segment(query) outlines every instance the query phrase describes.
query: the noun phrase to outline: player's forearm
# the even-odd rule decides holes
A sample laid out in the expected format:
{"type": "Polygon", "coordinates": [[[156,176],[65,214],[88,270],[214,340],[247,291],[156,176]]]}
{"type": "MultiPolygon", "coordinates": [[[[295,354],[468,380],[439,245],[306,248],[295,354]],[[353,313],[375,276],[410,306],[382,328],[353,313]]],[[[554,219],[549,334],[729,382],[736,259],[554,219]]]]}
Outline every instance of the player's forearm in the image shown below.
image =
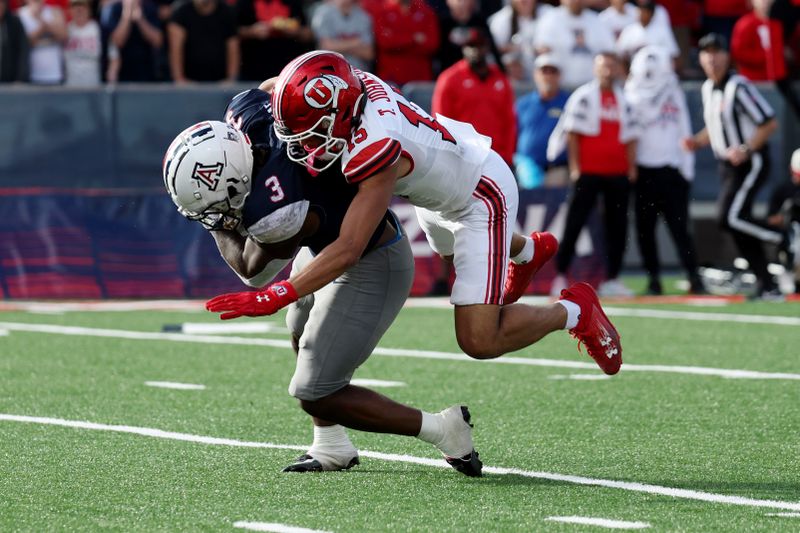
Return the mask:
{"type": "Polygon", "coordinates": [[[265,282],[269,281],[290,261],[291,255],[287,258],[278,258],[276,254],[269,253],[266,247],[233,231],[227,230],[211,231],[211,233],[224,260],[241,279],[249,284],[248,280],[256,279],[267,270],[271,270],[271,276],[265,282]],[[274,268],[269,268],[272,262],[276,262],[274,268]]]}
{"type": "Polygon", "coordinates": [[[340,239],[328,246],[320,253],[299,272],[290,278],[289,281],[295,289],[300,297],[313,293],[336,279],[357,263],[360,257],[346,240],[340,239]]]}
{"type": "Polygon", "coordinates": [[[268,79],[262,82],[258,87],[258,89],[268,93],[270,93],[272,89],[277,82],[278,77],[277,76],[268,79]]]}
{"type": "Polygon", "coordinates": [[[249,274],[244,256],[244,251],[246,238],[233,231],[227,230],[221,230],[217,231],[211,231],[210,233],[214,239],[218,249],[225,262],[238,274],[242,276],[249,274]]]}

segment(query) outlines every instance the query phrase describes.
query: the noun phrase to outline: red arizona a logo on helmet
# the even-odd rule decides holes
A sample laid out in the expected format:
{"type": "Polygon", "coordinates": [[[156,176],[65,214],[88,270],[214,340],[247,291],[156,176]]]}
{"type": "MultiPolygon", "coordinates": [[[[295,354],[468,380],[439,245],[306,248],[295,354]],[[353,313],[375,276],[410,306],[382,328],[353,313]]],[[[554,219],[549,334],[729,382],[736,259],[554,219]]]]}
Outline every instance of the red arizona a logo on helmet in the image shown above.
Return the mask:
{"type": "Polygon", "coordinates": [[[206,186],[209,191],[215,191],[219,182],[219,178],[222,174],[223,168],[223,163],[219,162],[212,165],[204,165],[196,161],[191,178],[199,181],[201,184],[206,186]]]}

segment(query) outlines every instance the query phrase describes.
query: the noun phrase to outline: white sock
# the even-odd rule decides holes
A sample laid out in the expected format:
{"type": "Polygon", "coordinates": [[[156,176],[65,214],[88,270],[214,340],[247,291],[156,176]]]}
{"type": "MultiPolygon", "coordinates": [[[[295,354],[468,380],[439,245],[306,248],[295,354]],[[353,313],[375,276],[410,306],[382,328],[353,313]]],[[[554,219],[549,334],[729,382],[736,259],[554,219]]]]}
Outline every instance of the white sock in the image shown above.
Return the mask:
{"type": "Polygon", "coordinates": [[[320,462],[325,470],[334,470],[344,468],[349,464],[350,460],[358,455],[356,449],[348,438],[345,428],[341,425],[325,426],[321,427],[314,425],[314,441],[312,445],[308,450],[307,454],[320,462]]]}
{"type": "Polygon", "coordinates": [[[426,442],[436,445],[440,443],[444,436],[444,429],[441,417],[437,414],[432,414],[422,411],[422,422],[420,431],[417,437],[426,442]]]}
{"type": "Polygon", "coordinates": [[[311,449],[320,448],[329,448],[347,447],[352,448],[353,446],[343,426],[337,424],[330,426],[314,426],[314,440],[311,449]]]}
{"type": "Polygon", "coordinates": [[[564,307],[567,312],[567,319],[564,328],[568,330],[575,328],[578,324],[580,316],[580,307],[575,303],[564,299],[556,301],[564,307]]]}
{"type": "Polygon", "coordinates": [[[525,264],[532,260],[535,252],[534,247],[534,243],[533,239],[529,237],[525,237],[525,244],[519,254],[511,258],[511,261],[517,264],[525,264]]]}

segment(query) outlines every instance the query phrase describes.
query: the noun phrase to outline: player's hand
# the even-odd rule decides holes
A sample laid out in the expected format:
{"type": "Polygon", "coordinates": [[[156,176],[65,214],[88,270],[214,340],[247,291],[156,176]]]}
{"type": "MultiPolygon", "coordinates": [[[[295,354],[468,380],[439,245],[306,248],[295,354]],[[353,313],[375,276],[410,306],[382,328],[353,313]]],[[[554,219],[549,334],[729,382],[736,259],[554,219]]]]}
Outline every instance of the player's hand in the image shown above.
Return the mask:
{"type": "Polygon", "coordinates": [[[694,152],[699,148],[698,144],[692,136],[687,138],[681,139],[680,143],[684,151],[690,152],[694,152]]]}
{"type": "Polygon", "coordinates": [[[246,316],[250,317],[270,315],[298,300],[298,296],[296,290],[287,280],[270,285],[265,291],[229,293],[215,297],[206,302],[206,310],[213,312],[221,312],[221,320],[226,320],[246,316]]]}

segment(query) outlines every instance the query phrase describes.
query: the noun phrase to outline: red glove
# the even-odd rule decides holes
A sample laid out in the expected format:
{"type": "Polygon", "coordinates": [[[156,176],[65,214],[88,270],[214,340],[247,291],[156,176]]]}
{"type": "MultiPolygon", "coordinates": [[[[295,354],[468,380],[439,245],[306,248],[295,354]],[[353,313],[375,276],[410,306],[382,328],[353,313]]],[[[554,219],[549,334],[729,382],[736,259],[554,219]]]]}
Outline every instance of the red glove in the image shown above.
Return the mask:
{"type": "Polygon", "coordinates": [[[287,280],[270,285],[266,290],[258,292],[248,292],[228,293],[213,298],[206,302],[206,310],[213,312],[222,312],[220,319],[226,320],[244,316],[258,316],[271,315],[286,306],[298,300],[297,292],[287,280]]]}

